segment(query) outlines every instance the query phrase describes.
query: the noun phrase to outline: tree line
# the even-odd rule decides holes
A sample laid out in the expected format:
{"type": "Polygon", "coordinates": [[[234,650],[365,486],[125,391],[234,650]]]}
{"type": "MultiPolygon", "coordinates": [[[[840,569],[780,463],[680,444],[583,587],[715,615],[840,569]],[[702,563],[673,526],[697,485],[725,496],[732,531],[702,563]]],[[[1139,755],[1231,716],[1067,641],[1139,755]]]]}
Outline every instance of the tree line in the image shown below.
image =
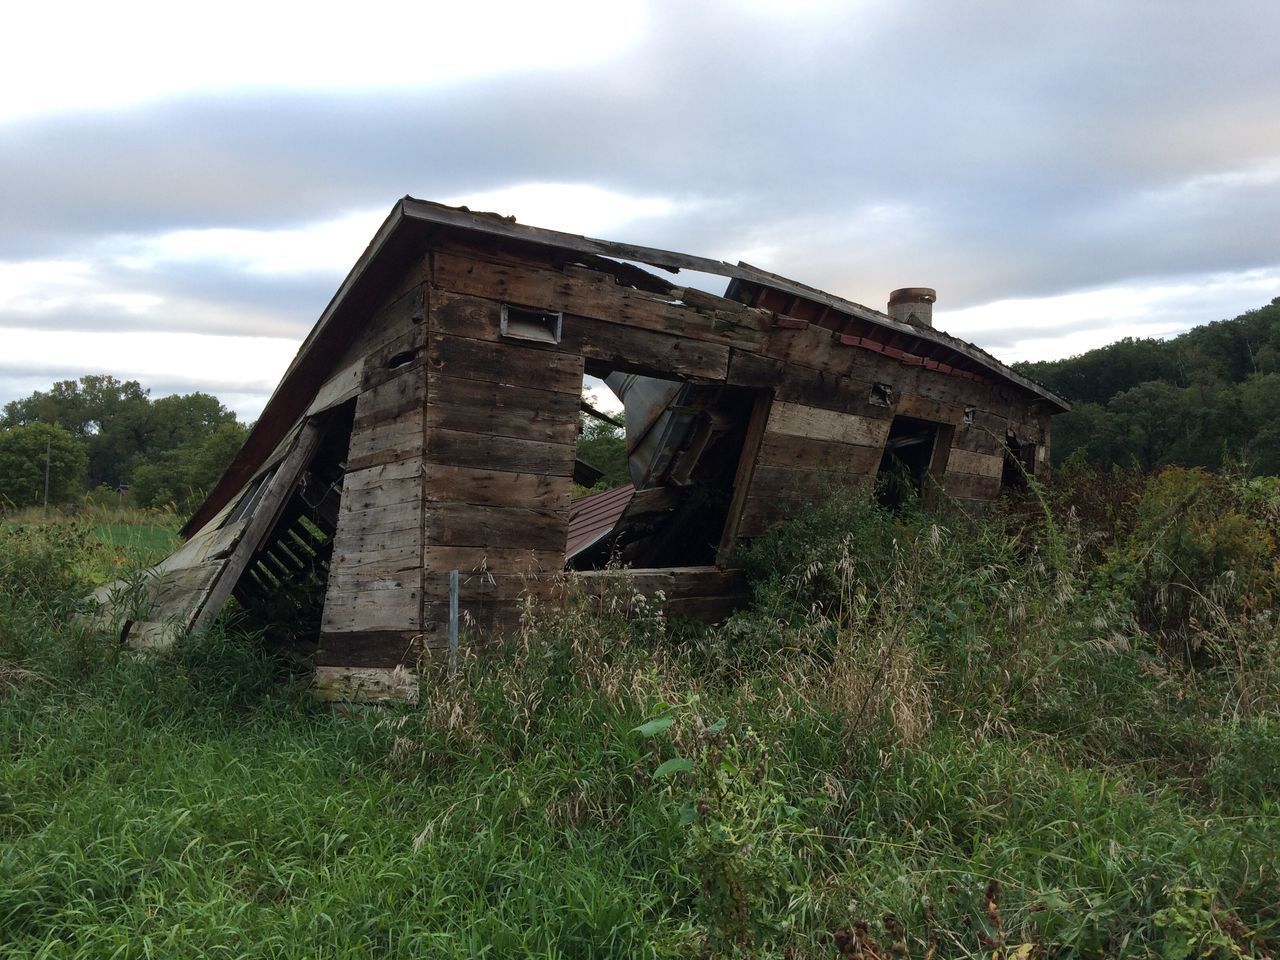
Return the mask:
{"type": "Polygon", "coordinates": [[[51,388],[5,404],[0,415],[0,507],[42,504],[47,493],[50,504],[68,503],[91,491],[125,495],[132,504],[145,507],[173,506],[180,511],[194,510],[224,470],[246,438],[249,429],[213,395],[200,392],[151,399],[150,391],[134,380],[121,381],[106,374],[56,382],[51,388]]]}
{"type": "MultiPolygon", "coordinates": [[[[1135,464],[1147,471],[1168,465],[1215,467],[1238,463],[1256,475],[1280,473],[1280,299],[1231,319],[1202,325],[1169,340],[1127,338],[1064,360],[1021,363],[1016,368],[1074,403],[1072,412],[1054,418],[1052,444],[1055,463],[1074,458],[1099,467],[1135,464]]],[[[94,375],[60,382],[5,405],[0,416],[0,507],[37,505],[44,500],[47,464],[49,503],[67,503],[95,490],[123,493],[137,506],[173,506],[182,513],[196,508],[238,450],[250,429],[214,396],[201,392],[156,398],[136,381],[94,375]]],[[[589,421],[579,453],[607,470],[609,484],[626,481],[625,455],[619,430],[589,421]]]]}
{"type": "Polygon", "coordinates": [[[1058,464],[1071,457],[1098,466],[1135,464],[1147,471],[1169,465],[1212,468],[1238,464],[1254,475],[1280,475],[1280,300],[1279,296],[1268,305],[1233,318],[1199,326],[1169,340],[1127,338],[1064,360],[1021,363],[1015,368],[1074,403],[1073,411],[1053,419],[1052,454],[1058,464]]]}

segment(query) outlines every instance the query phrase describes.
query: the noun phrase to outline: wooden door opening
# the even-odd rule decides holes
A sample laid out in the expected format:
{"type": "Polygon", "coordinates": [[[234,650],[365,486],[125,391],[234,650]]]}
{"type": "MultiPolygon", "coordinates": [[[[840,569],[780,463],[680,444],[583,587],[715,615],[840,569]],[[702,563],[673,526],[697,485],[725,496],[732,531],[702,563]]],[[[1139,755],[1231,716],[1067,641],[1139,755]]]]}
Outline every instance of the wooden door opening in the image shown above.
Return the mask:
{"type": "Polygon", "coordinates": [[[875,493],[877,501],[886,509],[897,510],[912,501],[920,498],[926,493],[926,482],[934,466],[939,444],[941,425],[908,417],[895,417],[892,422],[877,474],[875,493]]]}

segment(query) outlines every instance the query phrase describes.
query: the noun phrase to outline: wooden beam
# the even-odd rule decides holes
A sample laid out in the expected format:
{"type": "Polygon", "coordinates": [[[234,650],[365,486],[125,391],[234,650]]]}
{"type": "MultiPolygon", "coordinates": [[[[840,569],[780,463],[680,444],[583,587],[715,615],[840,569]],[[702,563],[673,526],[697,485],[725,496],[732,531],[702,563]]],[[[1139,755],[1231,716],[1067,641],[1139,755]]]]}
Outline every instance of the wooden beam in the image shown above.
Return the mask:
{"type": "Polygon", "coordinates": [[[244,534],[224,564],[218,577],[192,624],[194,630],[210,624],[221,611],[238,580],[273,528],[300,476],[313,457],[324,431],[317,420],[308,419],[304,425],[292,450],[268,483],[253,512],[244,534]]]}

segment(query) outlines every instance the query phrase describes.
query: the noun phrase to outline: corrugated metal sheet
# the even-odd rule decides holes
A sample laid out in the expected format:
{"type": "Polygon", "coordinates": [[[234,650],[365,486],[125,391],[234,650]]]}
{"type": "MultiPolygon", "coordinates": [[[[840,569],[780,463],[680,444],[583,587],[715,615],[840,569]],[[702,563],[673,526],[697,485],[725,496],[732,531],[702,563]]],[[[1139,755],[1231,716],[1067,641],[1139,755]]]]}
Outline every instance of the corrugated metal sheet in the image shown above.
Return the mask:
{"type": "Polygon", "coordinates": [[[631,501],[635,491],[633,485],[629,483],[613,489],[585,496],[571,503],[566,554],[566,559],[571,559],[576,555],[594,544],[611,532],[631,501]]]}

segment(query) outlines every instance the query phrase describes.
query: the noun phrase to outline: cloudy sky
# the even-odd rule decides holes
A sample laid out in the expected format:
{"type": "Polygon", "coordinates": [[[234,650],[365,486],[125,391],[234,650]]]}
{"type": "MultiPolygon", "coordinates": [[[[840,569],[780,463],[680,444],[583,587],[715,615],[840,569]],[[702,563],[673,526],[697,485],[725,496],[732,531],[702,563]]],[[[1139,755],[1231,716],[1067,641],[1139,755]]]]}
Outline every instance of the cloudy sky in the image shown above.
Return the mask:
{"type": "Polygon", "coordinates": [[[899,0],[605,3],[579,0],[396,4],[376,2],[44,3],[10,5],[0,40],[0,402],[87,372],[138,378],[157,395],[203,388],[253,418],[306,333],[394,201],[404,194],[516,215],[519,221],[754,264],[878,307],[895,286],[928,285],[938,288],[937,324],[1010,360],[1061,357],[1126,336],[1162,336],[1267,303],[1280,292],[1280,4],[1270,0],[972,0],[963,4],[899,0]]]}

